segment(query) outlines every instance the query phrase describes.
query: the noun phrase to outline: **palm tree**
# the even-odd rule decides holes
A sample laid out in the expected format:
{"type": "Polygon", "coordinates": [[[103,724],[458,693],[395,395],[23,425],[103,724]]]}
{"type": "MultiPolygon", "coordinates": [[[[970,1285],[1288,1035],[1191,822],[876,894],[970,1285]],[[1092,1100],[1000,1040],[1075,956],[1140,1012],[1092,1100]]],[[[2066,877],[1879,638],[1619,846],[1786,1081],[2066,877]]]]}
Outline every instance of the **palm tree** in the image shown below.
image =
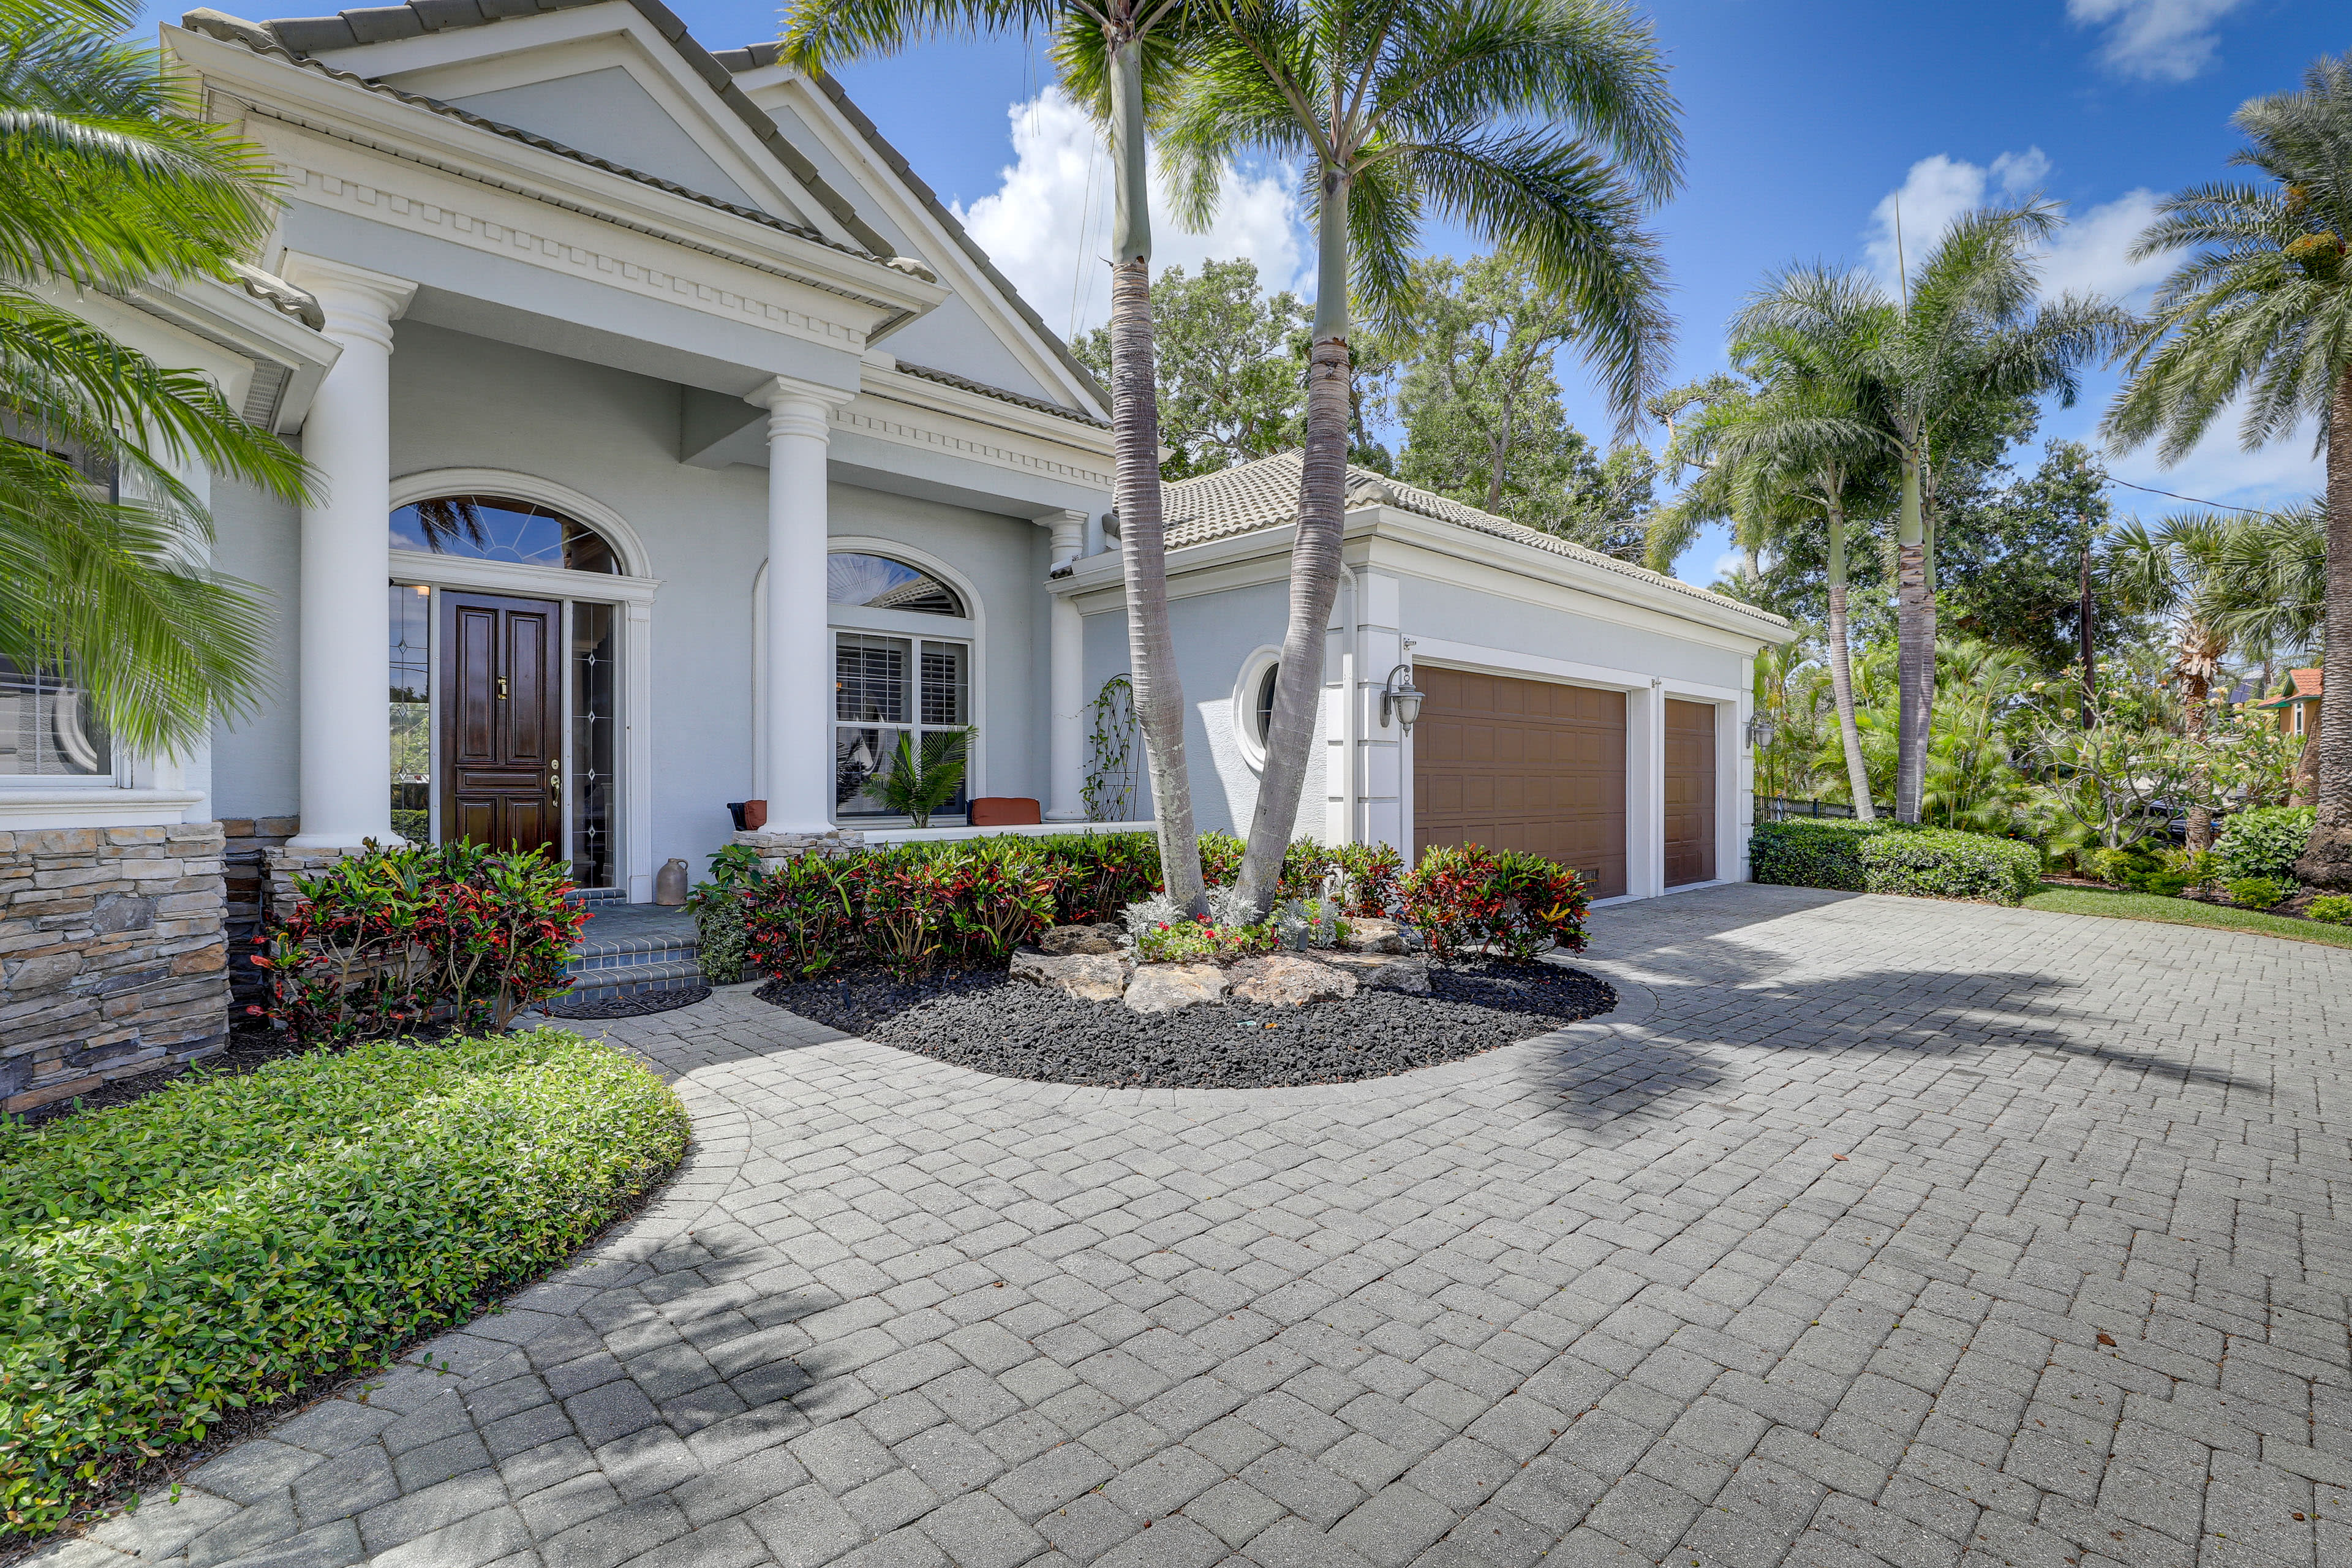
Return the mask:
{"type": "Polygon", "coordinates": [[[1392,326],[1410,292],[1410,258],[1424,213],[1432,210],[1533,269],[1538,283],[1563,298],[1626,429],[1660,375],[1670,334],[1657,246],[1642,215],[1679,183],[1682,146],[1663,58],[1648,26],[1611,0],[1205,0],[1208,14],[1161,134],[1188,219],[1206,224],[1227,158],[1244,147],[1298,159],[1308,169],[1318,231],[1318,295],[1310,333],[1307,419],[1288,617],[1261,782],[1237,889],[1261,910],[1269,906],[1296,817],[1322,689],[1323,645],[1339,571],[1351,393],[1351,289],[1380,324],[1392,326]]]}
{"type": "MultiPolygon", "coordinates": [[[[1875,820],[1856,718],[1849,633],[1847,556],[1850,494],[1884,459],[1853,400],[1853,333],[1802,335],[1773,331],[1733,344],[1733,361],[1759,379],[1756,387],[1711,399],[1695,420],[1677,431],[1669,455],[1703,467],[1700,478],[1678,499],[1670,525],[1654,529],[1648,545],[1653,566],[1669,571],[1700,510],[1738,521],[1738,542],[1753,548],[1759,530],[1795,531],[1817,522],[1822,531],[1827,581],[1826,639],[1829,672],[1849,786],[1858,817],[1875,820]]],[[[1834,320],[1847,322],[1855,311],[1834,308],[1834,320]]]]}
{"type": "Polygon", "coordinates": [[[244,424],[201,374],[159,366],[42,297],[42,284],[123,294],[162,279],[226,275],[231,260],[266,233],[272,207],[268,164],[224,129],[203,121],[153,53],[116,42],[136,12],[106,0],[0,0],[0,659],[79,686],[115,740],[151,754],[176,752],[204,735],[214,714],[247,706],[260,686],[265,618],[256,599],[202,563],[212,520],[179,471],[192,462],[293,500],[304,497],[307,470],[282,443],[244,424]]]}
{"type": "Polygon", "coordinates": [[[2249,142],[2230,162],[2260,172],[2263,184],[2212,183],[2168,197],[2133,250],[2135,258],[2195,247],[2159,289],[2147,329],[2130,347],[2127,379],[2105,423],[2109,442],[2126,450],[2155,438],[2168,464],[2186,455],[2231,402],[2242,399],[2242,444],[2251,449],[2286,435],[2308,419],[2326,457],[2326,582],[2315,826],[2294,872],[2305,884],[2352,889],[2352,268],[2346,245],[2352,223],[2352,56],[2322,58],[2308,68],[2301,89],[2248,100],[2232,118],[2249,142]]]}
{"type": "Polygon", "coordinates": [[[1146,162],[1148,102],[1158,97],[1175,62],[1177,32],[1187,18],[1186,0],[801,0],[784,29],[784,57],[813,73],[835,58],[898,49],[926,35],[1050,28],[1066,85],[1108,125],[1115,171],[1110,349],[1115,497],[1126,589],[1132,708],[1143,741],[1166,891],[1181,908],[1207,912],[1184,748],[1184,703],[1169,626],[1150,289],[1151,240],[1146,162]]]}
{"type": "Polygon", "coordinates": [[[2060,221],[2053,207],[2037,202],[2012,208],[1988,207],[1954,219],[1896,297],[1873,282],[1816,264],[1783,271],[1748,301],[1733,324],[1734,340],[1774,343],[1776,353],[1802,353],[1839,382],[1838,396],[1852,405],[1855,418],[1838,422],[1841,433],[1873,444],[1898,467],[1896,612],[1900,704],[1895,813],[1905,823],[1920,820],[1935,687],[1937,633],[1932,545],[1936,506],[1934,455],[1937,443],[1987,403],[2055,393],[2071,405],[2081,364],[2121,342],[2132,318],[2101,299],[2071,295],[2036,306],[2040,272],[2035,252],[2060,221]]]}
{"type": "MultiPolygon", "coordinates": [[[[2231,622],[2222,564],[2231,526],[2228,520],[2209,512],[2181,512],[2162,519],[2153,529],[2133,517],[2116,526],[2107,542],[2103,566],[2126,608],[2135,613],[2169,616],[2175,642],[2165,680],[2180,688],[2184,732],[2195,742],[2209,732],[2212,701],[2232,647],[2231,622]]],[[[2211,807],[2197,803],[2189,808],[2187,846],[2192,852],[2210,848],[2213,837],[2211,807]]]]}

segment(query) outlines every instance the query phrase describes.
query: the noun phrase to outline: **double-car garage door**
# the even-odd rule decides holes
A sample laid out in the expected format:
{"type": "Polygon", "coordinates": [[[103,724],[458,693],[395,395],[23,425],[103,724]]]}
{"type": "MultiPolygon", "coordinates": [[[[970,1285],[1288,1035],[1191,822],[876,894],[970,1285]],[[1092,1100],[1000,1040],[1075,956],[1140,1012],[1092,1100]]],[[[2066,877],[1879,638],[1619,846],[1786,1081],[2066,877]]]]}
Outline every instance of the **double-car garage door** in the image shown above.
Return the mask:
{"type": "MultiPolygon", "coordinates": [[[[1418,846],[1476,843],[1543,854],[1582,871],[1597,898],[1627,892],[1627,700],[1622,692],[1420,665],[1413,673],[1426,698],[1412,736],[1414,839],[1418,846]]],[[[1713,879],[1715,870],[1715,710],[1710,705],[1670,700],[1666,706],[1666,881],[1669,886],[1713,879]]]]}

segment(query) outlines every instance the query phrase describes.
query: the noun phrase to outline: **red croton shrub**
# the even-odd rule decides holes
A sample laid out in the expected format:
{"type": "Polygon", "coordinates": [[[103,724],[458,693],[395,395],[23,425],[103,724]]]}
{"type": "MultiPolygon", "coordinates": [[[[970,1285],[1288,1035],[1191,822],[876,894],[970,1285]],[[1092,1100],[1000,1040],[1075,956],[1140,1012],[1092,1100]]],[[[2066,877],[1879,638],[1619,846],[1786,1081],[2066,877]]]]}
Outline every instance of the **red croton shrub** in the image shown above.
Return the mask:
{"type": "Polygon", "coordinates": [[[1553,945],[1579,952],[1587,945],[1584,926],[1590,895],[1579,873],[1542,856],[1470,846],[1431,847],[1418,867],[1402,879],[1400,896],[1405,921],[1421,931],[1433,953],[1444,963],[1482,945],[1515,961],[1527,962],[1553,945]]]}
{"type": "Polygon", "coordinates": [[[438,1023],[467,1034],[505,1026],[515,1012],[567,988],[562,971],[586,912],[566,900],[573,884],[542,852],[497,853],[467,842],[388,849],[371,841],[361,854],[341,858],[320,875],[294,879],[299,900],[293,912],[257,938],[254,964],[267,974],[268,1002],[247,1008],[310,1045],[385,1038],[438,1023]]]}

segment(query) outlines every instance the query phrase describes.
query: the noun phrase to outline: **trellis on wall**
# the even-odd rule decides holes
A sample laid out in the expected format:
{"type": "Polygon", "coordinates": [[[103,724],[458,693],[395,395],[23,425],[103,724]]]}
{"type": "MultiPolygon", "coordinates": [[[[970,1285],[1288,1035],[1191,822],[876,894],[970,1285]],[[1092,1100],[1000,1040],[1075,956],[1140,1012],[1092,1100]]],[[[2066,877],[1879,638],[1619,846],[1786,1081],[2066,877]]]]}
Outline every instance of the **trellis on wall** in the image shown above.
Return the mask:
{"type": "Polygon", "coordinates": [[[1131,681],[1123,674],[1108,679],[1093,701],[1087,771],[1081,792],[1087,820],[1094,822],[1139,821],[1139,733],[1133,709],[1131,681]]]}

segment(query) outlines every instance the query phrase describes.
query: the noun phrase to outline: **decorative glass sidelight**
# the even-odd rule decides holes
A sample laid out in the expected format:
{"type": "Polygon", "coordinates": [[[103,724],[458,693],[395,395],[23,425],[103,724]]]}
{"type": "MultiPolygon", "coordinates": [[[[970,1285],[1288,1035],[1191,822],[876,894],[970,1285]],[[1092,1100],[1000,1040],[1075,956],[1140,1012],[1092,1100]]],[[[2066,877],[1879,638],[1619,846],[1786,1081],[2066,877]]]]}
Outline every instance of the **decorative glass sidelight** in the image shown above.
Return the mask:
{"type": "Polygon", "coordinates": [[[391,815],[393,832],[415,844],[429,842],[432,748],[429,632],[431,615],[430,589],[424,584],[389,584],[389,647],[391,760],[391,815]]]}
{"type": "Polygon", "coordinates": [[[583,889],[615,886],[613,830],[616,788],[620,606],[575,601],[571,606],[571,778],[569,789],[572,880],[583,889]]]}

